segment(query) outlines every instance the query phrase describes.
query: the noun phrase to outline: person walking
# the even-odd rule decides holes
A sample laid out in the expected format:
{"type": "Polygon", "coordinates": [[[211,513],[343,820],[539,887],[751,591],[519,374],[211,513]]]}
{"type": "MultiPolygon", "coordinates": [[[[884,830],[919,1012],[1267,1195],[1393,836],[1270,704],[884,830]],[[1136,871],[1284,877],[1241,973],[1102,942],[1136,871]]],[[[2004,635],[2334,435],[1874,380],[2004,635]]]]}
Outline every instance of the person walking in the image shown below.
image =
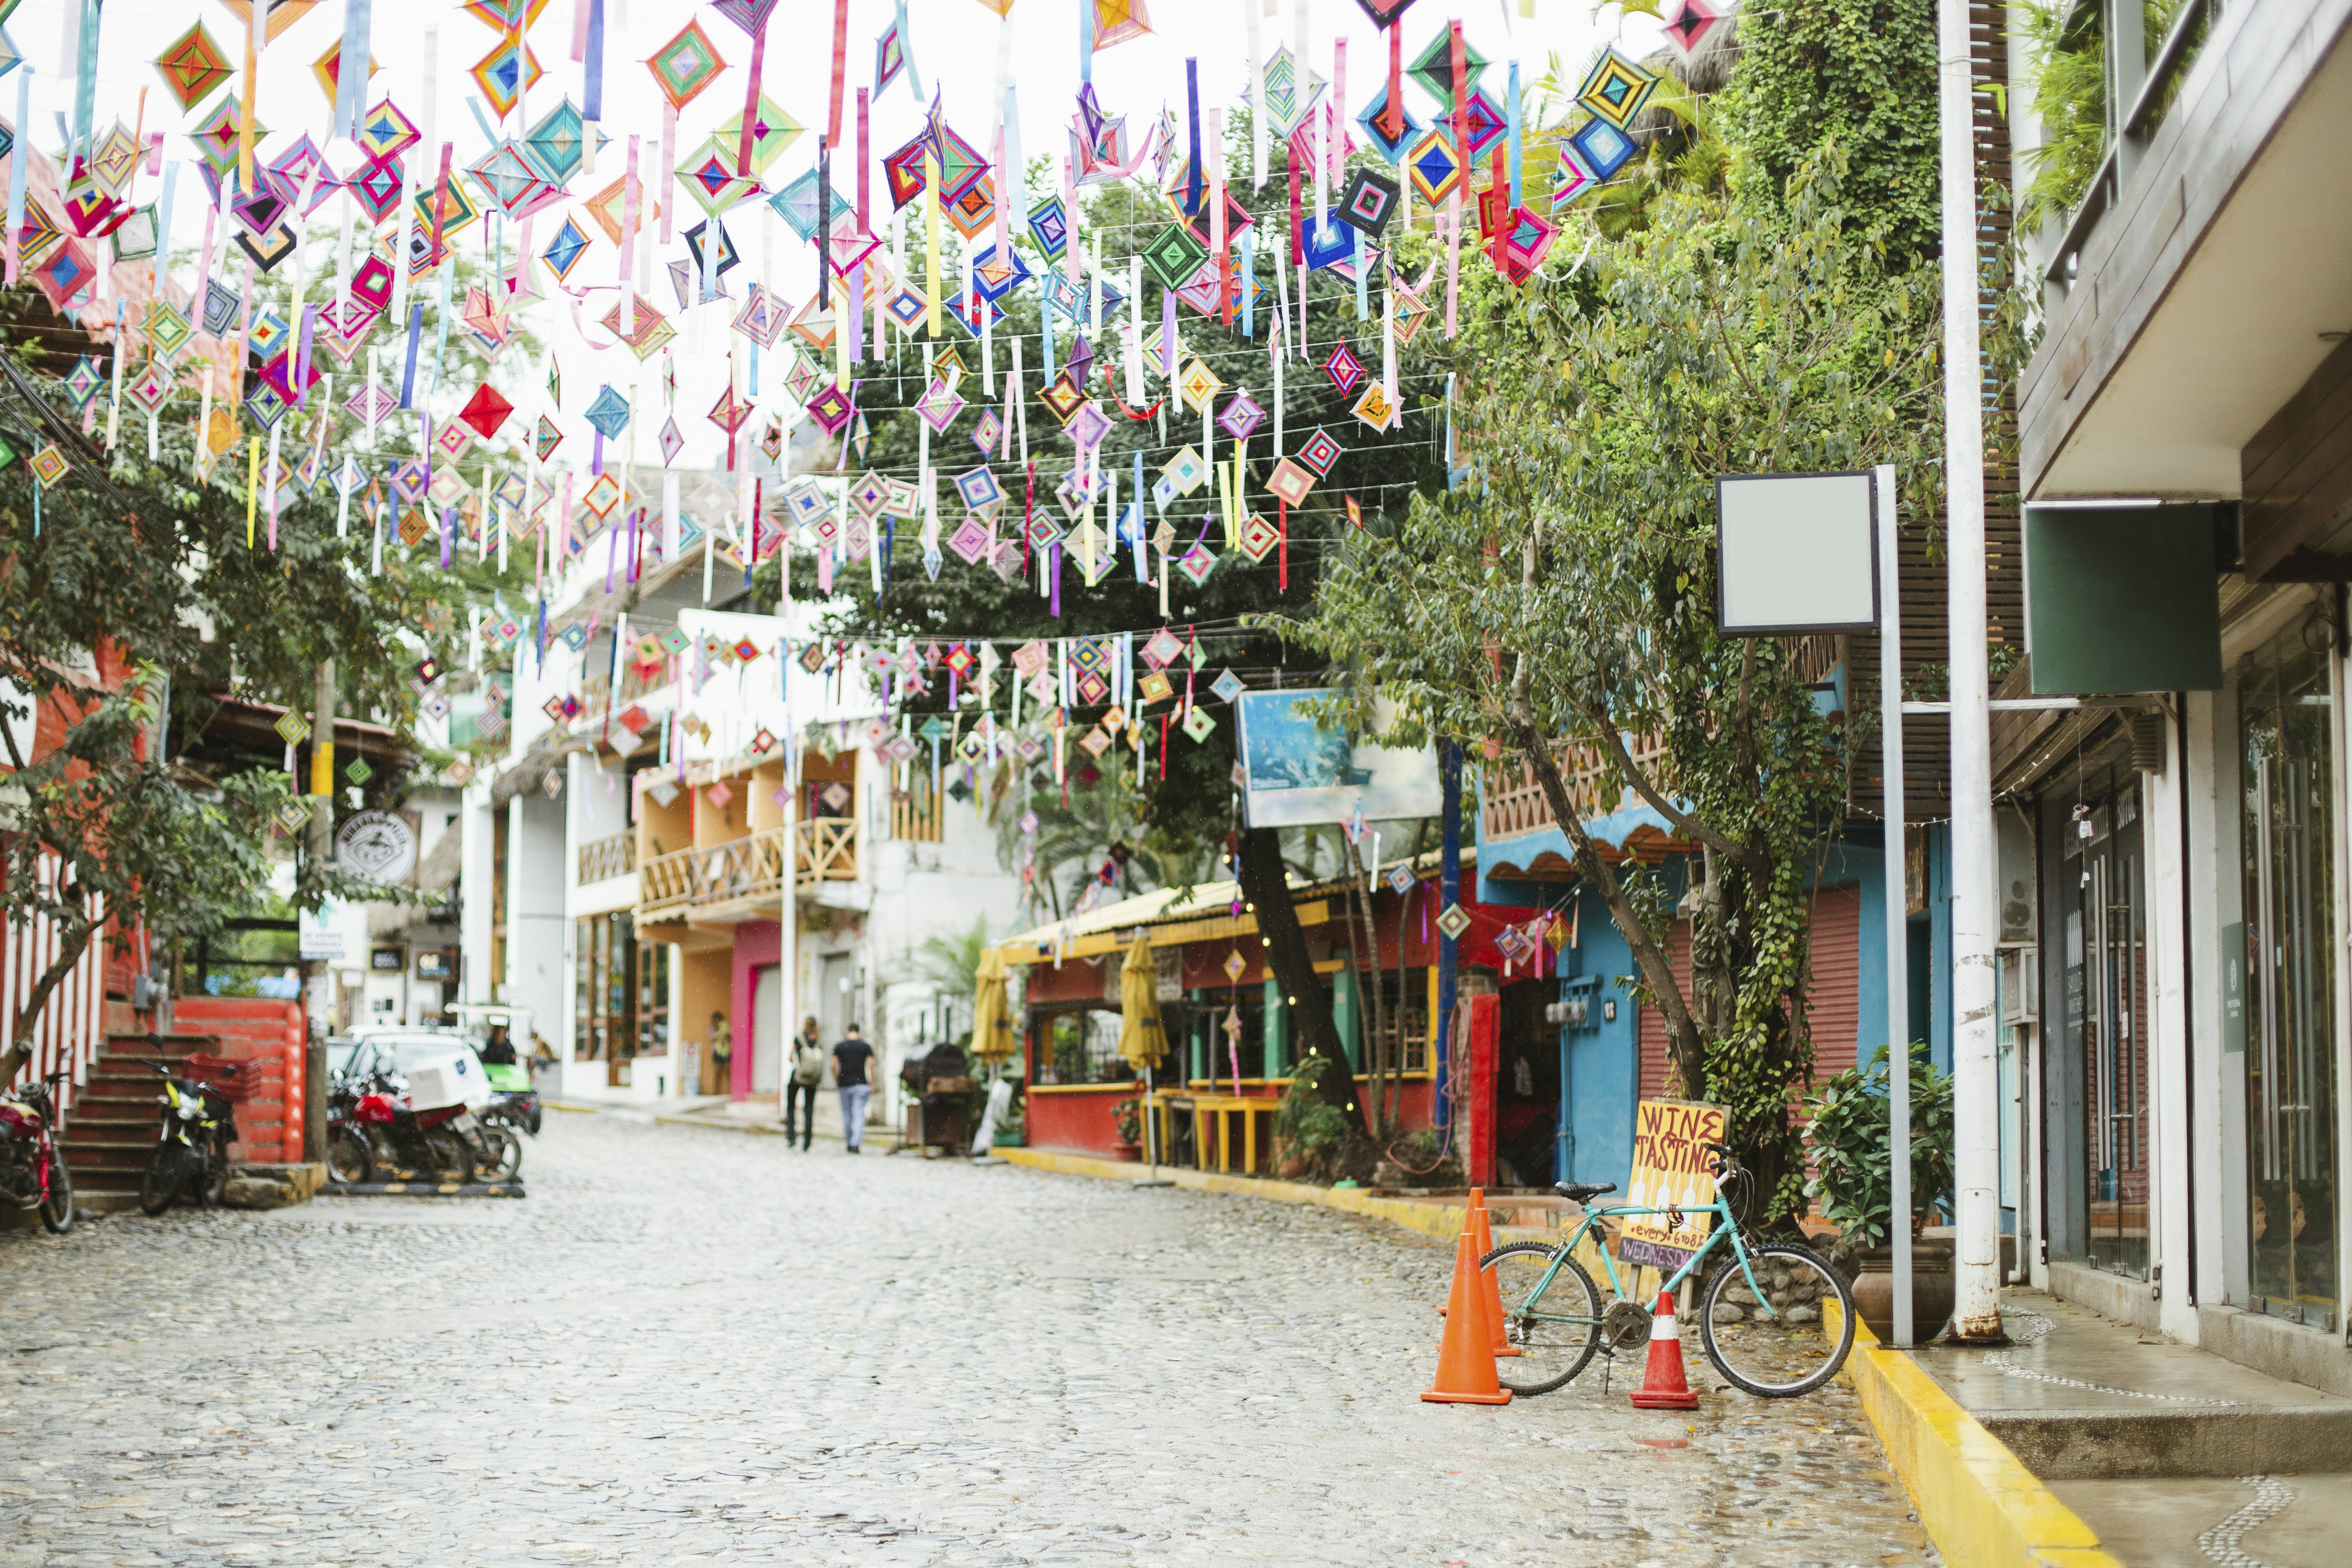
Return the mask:
{"type": "Polygon", "coordinates": [[[822,1046],[818,1018],[812,1016],[805,1017],[801,1034],[794,1041],[783,1121],[788,1145],[793,1135],[796,1108],[800,1110],[799,1121],[801,1146],[805,1152],[813,1137],[815,1098],[824,1071],[826,1055],[822,1046]]]}
{"type": "Polygon", "coordinates": [[[723,1013],[715,1010],[711,1016],[709,1046],[709,1075],[714,1085],[707,1092],[721,1094],[731,1094],[731,1024],[723,1013]]]}
{"type": "Polygon", "coordinates": [[[847,1153],[859,1153],[872,1086],[868,1070],[875,1056],[872,1047],[862,1039],[859,1026],[853,1022],[846,1026],[845,1037],[835,1046],[832,1059],[840,1102],[847,1153]]]}

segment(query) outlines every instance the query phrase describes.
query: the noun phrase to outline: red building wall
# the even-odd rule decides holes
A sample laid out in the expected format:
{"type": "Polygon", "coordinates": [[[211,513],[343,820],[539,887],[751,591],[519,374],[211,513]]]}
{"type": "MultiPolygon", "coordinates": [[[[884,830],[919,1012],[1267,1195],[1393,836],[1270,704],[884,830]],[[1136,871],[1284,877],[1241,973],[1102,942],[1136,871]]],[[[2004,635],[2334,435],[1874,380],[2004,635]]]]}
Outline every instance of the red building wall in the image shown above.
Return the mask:
{"type": "Polygon", "coordinates": [[[301,1161],[306,1080],[304,1069],[305,1022],[300,1003],[266,998],[195,996],[177,1000],[172,1008],[176,1030],[215,1036],[218,1041],[210,1053],[241,1062],[259,1062],[262,1087],[251,1100],[237,1105],[235,1117],[239,1140],[232,1145],[231,1159],[263,1163],[301,1161]]]}

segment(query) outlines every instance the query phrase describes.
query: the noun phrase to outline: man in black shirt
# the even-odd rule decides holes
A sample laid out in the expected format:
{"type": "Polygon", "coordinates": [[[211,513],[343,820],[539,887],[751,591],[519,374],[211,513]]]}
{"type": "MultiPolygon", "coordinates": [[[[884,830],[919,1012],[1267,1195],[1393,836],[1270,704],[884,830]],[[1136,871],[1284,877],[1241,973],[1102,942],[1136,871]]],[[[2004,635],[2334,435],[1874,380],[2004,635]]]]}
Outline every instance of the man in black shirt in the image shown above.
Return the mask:
{"type": "Polygon", "coordinates": [[[875,1055],[872,1047],[862,1039],[859,1026],[853,1022],[846,1026],[845,1037],[834,1047],[833,1064],[840,1101],[847,1153],[859,1153],[872,1087],[870,1068],[875,1055]]]}

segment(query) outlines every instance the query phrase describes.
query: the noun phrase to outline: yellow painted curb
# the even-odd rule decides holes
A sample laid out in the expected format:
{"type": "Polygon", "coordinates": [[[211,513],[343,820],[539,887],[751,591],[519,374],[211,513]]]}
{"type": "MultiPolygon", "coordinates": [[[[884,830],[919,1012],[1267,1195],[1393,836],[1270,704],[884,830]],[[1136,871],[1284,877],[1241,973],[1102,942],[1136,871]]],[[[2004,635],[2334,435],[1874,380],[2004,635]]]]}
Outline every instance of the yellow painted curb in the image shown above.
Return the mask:
{"type": "MultiPolygon", "coordinates": [[[[1464,1205],[1377,1196],[1357,1190],[1203,1172],[1189,1168],[1160,1165],[1153,1173],[1185,1188],[1344,1210],[1384,1219],[1444,1241],[1452,1242],[1461,1230],[1464,1205]]],[[[1146,1179],[1146,1165],[1029,1148],[998,1147],[992,1152],[1009,1163],[1063,1173],[1132,1182],[1146,1179]]],[[[1531,1227],[1495,1226],[1497,1239],[1550,1238],[1556,1232],[1531,1227]]]]}
{"type": "Polygon", "coordinates": [[[2095,1532],[2021,1464],[2014,1455],[1904,1352],[1881,1345],[1865,1324],[1856,1323],[1854,1346],[1843,1373],[1853,1383],[1893,1469],[1903,1482],[1927,1534],[1948,1562],[1972,1568],[2048,1565],[2052,1568],[2122,1568],[2102,1547],[2095,1532]]]}

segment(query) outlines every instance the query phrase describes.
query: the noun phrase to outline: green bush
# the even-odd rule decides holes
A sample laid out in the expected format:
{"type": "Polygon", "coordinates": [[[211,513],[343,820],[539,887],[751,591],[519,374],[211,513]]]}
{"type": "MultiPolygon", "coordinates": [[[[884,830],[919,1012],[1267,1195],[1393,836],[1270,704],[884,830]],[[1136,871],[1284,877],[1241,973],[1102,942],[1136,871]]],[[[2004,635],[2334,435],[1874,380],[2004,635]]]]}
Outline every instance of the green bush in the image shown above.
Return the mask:
{"type": "MultiPolygon", "coordinates": [[[[1878,1246],[1891,1232],[1891,1184],[1888,1051],[1881,1046],[1869,1062],[1833,1076],[1807,1103],[1811,1115],[1807,1124],[1817,1174],[1804,1187],[1849,1245],[1878,1246]]],[[[1915,1217],[1931,1209],[1950,1207],[1954,1191],[1952,1077],[1935,1069],[1924,1042],[1910,1047],[1911,1197],[1915,1217]]]]}
{"type": "Polygon", "coordinates": [[[1301,1062],[1277,1109],[1275,1122],[1276,1137],[1287,1140],[1301,1152],[1320,1161],[1343,1143],[1349,1128],[1346,1114],[1321,1098],[1317,1087],[1320,1073],[1330,1065],[1327,1058],[1310,1058],[1301,1062]]]}

